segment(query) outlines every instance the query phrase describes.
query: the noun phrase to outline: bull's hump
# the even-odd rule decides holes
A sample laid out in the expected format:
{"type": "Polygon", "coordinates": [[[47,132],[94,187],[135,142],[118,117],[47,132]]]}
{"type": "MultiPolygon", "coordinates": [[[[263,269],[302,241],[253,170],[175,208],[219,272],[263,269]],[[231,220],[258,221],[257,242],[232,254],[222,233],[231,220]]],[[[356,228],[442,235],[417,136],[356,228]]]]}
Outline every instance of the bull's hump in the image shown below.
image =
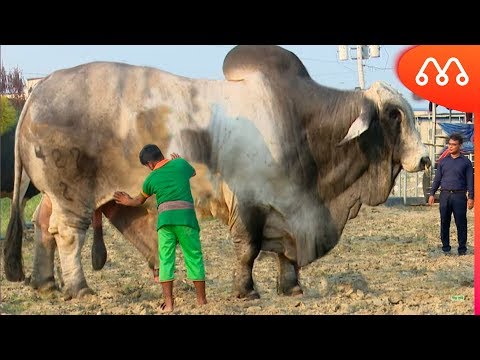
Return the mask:
{"type": "Polygon", "coordinates": [[[382,99],[399,99],[404,98],[402,94],[387,83],[382,81],[375,81],[371,86],[366,92],[367,97],[369,97],[375,100],[382,99]]]}
{"type": "Polygon", "coordinates": [[[240,45],[232,49],[227,55],[224,61],[223,70],[226,79],[232,81],[240,81],[245,79],[248,75],[259,71],[270,77],[298,76],[303,77],[310,78],[308,72],[303,64],[297,56],[291,52],[284,49],[278,46],[266,46],[240,45]]]}

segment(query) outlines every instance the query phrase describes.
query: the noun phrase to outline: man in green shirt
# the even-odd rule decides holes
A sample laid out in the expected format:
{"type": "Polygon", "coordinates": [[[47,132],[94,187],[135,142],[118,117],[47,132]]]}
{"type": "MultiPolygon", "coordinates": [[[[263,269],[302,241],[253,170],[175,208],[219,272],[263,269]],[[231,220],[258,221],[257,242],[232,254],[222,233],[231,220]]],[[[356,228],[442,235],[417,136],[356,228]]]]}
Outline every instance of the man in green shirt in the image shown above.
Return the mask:
{"type": "Polygon", "coordinates": [[[205,273],[199,233],[199,226],[194,208],[194,201],[191,193],[190,178],[196,175],[195,169],[185,160],[174,154],[171,160],[165,159],[160,149],[155,145],[150,144],[143,147],[139,155],[140,162],[152,171],[144,181],[142,191],[137,197],[133,198],[127,193],[118,191],[113,194],[116,203],[128,206],[141,206],[151,195],[156,195],[158,214],[157,228],[160,265],[159,278],[162,285],[165,300],[161,307],[164,312],[172,312],[174,307],[173,292],[173,285],[175,265],[175,253],[177,241],[179,242],[184,256],[188,279],[192,280],[195,286],[198,304],[202,305],[207,303],[205,291],[205,273]]]}

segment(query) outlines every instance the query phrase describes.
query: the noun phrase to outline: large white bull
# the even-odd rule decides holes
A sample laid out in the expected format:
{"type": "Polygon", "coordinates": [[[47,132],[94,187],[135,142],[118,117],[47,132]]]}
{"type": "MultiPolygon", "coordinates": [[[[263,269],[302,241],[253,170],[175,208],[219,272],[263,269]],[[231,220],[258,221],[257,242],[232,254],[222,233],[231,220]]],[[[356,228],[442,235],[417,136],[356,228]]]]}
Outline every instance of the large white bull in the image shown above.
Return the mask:
{"type": "Polygon", "coordinates": [[[55,245],[59,252],[67,296],[80,296],[89,292],[80,261],[80,253],[94,210],[99,208],[110,220],[146,257],[151,267],[157,265],[154,201],[148,201],[143,208],[125,208],[112,202],[113,191],[139,192],[147,171],[138,161],[138,152],[146,143],[157,143],[165,153],[178,152],[194,164],[198,175],[191,181],[198,209],[209,211],[229,224],[237,255],[234,285],[238,297],[256,297],[252,274],[253,263],[261,249],[278,253],[279,265],[278,291],[285,294],[299,294],[298,269],[324,255],[337,244],[347,220],[356,216],[362,203],[375,206],[386,200],[400,170],[419,171],[430,165],[430,160],[415,128],[412,109],[401,95],[386,84],[376,83],[366,91],[341,91],[321,86],[312,80],[300,60],[292,53],[276,46],[237,46],[227,56],[224,63],[225,81],[196,80],[177,76],[157,69],[116,63],[93,63],[55,72],[38,84],[25,105],[17,133],[15,194],[12,218],[7,235],[5,269],[8,280],[19,281],[24,277],[21,261],[21,228],[18,218],[20,172],[23,165],[37,187],[45,193],[41,208],[32,281],[35,287],[49,287],[54,285],[53,264],[55,245]]]}

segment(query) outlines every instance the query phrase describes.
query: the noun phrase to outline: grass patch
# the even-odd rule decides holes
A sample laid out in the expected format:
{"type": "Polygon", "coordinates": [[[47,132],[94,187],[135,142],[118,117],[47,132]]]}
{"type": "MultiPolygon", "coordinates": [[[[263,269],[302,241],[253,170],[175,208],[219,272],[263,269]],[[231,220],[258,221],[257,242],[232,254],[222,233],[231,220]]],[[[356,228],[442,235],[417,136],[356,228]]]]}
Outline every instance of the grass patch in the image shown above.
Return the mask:
{"type": "Polygon", "coordinates": [[[22,299],[17,296],[12,296],[11,298],[7,298],[1,305],[2,305],[1,311],[6,314],[16,315],[17,314],[22,314],[28,307],[28,300],[26,301],[22,299]]]}
{"type": "MultiPolygon", "coordinates": [[[[2,198],[0,201],[0,234],[2,238],[5,237],[6,231],[10,217],[11,200],[8,198],[2,198]]],[[[30,221],[33,214],[41,199],[41,194],[39,194],[34,197],[28,201],[25,207],[25,218],[28,223],[30,221]]]]}

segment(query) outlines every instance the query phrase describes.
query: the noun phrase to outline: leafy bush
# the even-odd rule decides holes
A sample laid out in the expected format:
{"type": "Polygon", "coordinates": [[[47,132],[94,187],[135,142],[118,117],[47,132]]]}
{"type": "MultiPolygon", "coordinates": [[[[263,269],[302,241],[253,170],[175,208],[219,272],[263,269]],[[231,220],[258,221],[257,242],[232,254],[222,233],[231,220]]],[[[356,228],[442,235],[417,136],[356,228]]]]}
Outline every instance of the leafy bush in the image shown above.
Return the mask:
{"type": "Polygon", "coordinates": [[[7,96],[0,96],[0,116],[1,114],[0,123],[0,134],[4,135],[3,134],[15,126],[17,122],[18,118],[18,114],[15,108],[11,103],[7,96]]]}

